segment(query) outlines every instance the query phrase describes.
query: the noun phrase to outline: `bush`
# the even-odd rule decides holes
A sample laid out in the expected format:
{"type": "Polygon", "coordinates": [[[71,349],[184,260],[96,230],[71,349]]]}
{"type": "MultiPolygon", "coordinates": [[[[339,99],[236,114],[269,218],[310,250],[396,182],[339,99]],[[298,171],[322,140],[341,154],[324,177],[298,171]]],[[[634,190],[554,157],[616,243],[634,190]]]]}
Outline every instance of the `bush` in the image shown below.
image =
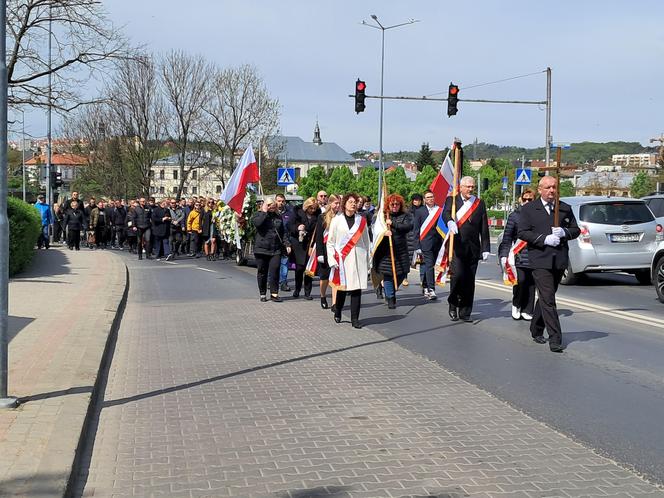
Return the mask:
{"type": "Polygon", "coordinates": [[[34,255],[35,247],[41,228],[41,219],[38,210],[33,206],[13,197],[9,197],[7,206],[9,222],[9,276],[13,275],[26,268],[34,255]]]}

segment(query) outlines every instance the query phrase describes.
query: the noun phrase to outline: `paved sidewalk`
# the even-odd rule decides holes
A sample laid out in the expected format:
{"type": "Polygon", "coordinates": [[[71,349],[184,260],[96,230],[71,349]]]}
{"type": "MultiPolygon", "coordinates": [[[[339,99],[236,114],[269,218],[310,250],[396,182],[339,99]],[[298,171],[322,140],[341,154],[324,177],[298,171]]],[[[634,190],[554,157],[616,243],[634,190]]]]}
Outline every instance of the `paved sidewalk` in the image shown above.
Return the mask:
{"type": "Polygon", "coordinates": [[[527,416],[435,364],[404,349],[368,328],[353,330],[348,323],[334,324],[331,313],[310,302],[290,300],[280,304],[258,302],[254,281],[228,267],[217,273],[202,273],[196,269],[130,265],[132,283],[99,420],[93,452],[87,456],[77,493],[86,496],[265,497],[284,498],[401,497],[440,498],[504,496],[509,497],[581,496],[664,497],[664,490],[527,416]],[[173,284],[160,279],[169,274],[173,284]]]}
{"type": "Polygon", "coordinates": [[[126,267],[122,259],[108,252],[83,250],[77,252],[53,247],[48,250],[38,251],[30,268],[9,282],[9,394],[18,397],[21,403],[16,410],[0,410],[0,496],[62,496],[68,481],[109,332],[126,287],[126,267]]]}

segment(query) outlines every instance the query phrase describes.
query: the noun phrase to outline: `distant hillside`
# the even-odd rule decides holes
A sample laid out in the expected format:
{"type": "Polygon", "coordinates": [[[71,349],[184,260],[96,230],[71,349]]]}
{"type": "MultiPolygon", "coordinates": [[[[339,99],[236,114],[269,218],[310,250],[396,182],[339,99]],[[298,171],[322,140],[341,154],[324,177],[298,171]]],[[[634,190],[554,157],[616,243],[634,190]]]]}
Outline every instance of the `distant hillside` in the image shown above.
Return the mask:
{"type": "MultiPolygon", "coordinates": [[[[657,147],[646,147],[637,142],[619,142],[602,143],[590,142],[572,143],[570,149],[563,150],[563,161],[572,163],[581,164],[598,162],[603,163],[610,163],[612,154],[657,153],[657,147]]],[[[544,159],[545,154],[544,147],[534,148],[527,148],[512,146],[500,146],[481,142],[475,146],[471,143],[464,146],[465,158],[471,159],[476,155],[477,159],[483,159],[498,158],[512,160],[520,159],[523,155],[527,159],[544,159]]],[[[393,160],[416,161],[418,151],[400,151],[398,152],[385,153],[386,160],[393,160]]],[[[435,154],[437,161],[439,155],[435,154]]],[[[551,153],[553,159],[555,154],[551,153]]]]}

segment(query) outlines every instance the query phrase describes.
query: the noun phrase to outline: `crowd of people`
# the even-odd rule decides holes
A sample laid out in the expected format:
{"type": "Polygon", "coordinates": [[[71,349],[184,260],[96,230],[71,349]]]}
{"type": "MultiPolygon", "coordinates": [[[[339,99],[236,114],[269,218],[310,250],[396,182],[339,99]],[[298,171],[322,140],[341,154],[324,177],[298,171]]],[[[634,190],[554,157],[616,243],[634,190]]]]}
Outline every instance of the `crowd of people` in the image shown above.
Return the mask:
{"type": "MultiPolygon", "coordinates": [[[[397,288],[409,285],[407,276],[418,264],[422,297],[428,301],[437,300],[436,285],[440,283],[442,266],[449,272],[448,313],[452,321],[472,322],[476,270],[479,262],[487,259],[490,253],[488,221],[485,203],[473,194],[475,183],[471,176],[460,179],[457,196],[448,196],[443,206],[436,205],[434,192],[413,195],[409,203],[397,193],[386,197],[383,213],[378,213],[370,198],[351,193],[328,195],[324,190],[305,200],[301,206],[289,206],[284,195],[263,198],[249,222],[256,228],[253,243],[260,302],[281,302],[280,292],[292,292],[293,298],[312,300],[314,277],[319,278],[321,308],[332,310],[335,323],[340,323],[342,310],[349,295],[352,327],[359,328],[362,291],[371,283],[378,299],[384,299],[388,309],[396,309],[397,288]],[[380,234],[372,234],[372,228],[379,217],[383,220],[386,229],[380,234]],[[289,286],[289,270],[294,270],[294,289],[289,286]],[[328,288],[332,288],[330,305],[328,301],[328,288]]],[[[229,258],[234,247],[233,242],[221,236],[220,221],[223,204],[215,199],[195,196],[187,199],[138,198],[128,201],[90,198],[84,203],[74,191],[70,199],[50,209],[41,195],[36,205],[42,215],[42,228],[37,247],[49,247],[49,226],[53,224],[53,241],[65,240],[69,250],[79,250],[82,243],[92,249],[125,249],[143,259],[171,260],[183,255],[211,260],[229,258]]],[[[579,229],[568,205],[559,203],[560,222],[554,223],[553,206],[557,199],[557,183],[553,177],[543,177],[539,185],[539,201],[531,189],[521,194],[521,205],[509,217],[498,252],[502,268],[514,267],[512,319],[531,321],[530,330],[534,342],[544,344],[543,331],[547,329],[551,351],[562,352],[562,337],[555,301],[555,294],[567,264],[567,241],[579,236],[579,229]]]]}

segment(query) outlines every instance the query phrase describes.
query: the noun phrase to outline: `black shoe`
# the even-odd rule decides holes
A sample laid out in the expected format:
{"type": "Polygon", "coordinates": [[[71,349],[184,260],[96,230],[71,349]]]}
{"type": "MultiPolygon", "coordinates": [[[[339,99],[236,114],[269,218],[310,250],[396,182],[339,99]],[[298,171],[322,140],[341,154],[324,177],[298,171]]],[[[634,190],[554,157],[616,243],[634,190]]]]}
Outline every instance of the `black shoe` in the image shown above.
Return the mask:
{"type": "Polygon", "coordinates": [[[281,291],[286,292],[290,292],[292,289],[288,286],[287,282],[285,282],[281,284],[280,289],[281,291]]]}
{"type": "Polygon", "coordinates": [[[313,300],[313,299],[310,294],[306,294],[305,292],[304,299],[307,300],[313,300]]]}
{"type": "Polygon", "coordinates": [[[378,300],[383,299],[383,290],[382,286],[380,286],[376,288],[376,296],[378,300]]]}
{"type": "Polygon", "coordinates": [[[276,302],[282,302],[282,299],[277,295],[271,295],[270,298],[271,301],[276,302]]]}
{"type": "Polygon", "coordinates": [[[261,295],[260,298],[260,302],[267,302],[267,298],[266,295],[261,295]]]}
{"type": "Polygon", "coordinates": [[[562,353],[564,352],[564,348],[560,345],[550,345],[550,351],[556,353],[562,353]]]}
{"type": "Polygon", "coordinates": [[[451,320],[452,321],[457,321],[459,320],[457,307],[450,305],[449,307],[449,311],[448,313],[451,320]]]}
{"type": "Polygon", "coordinates": [[[334,321],[337,323],[340,323],[341,321],[341,315],[335,313],[334,317],[334,321]]]}
{"type": "Polygon", "coordinates": [[[362,326],[358,320],[352,320],[351,323],[352,327],[356,329],[361,329],[362,327],[362,326]]]}
{"type": "Polygon", "coordinates": [[[388,297],[387,299],[387,303],[388,309],[396,309],[396,297],[388,297]]]}
{"type": "Polygon", "coordinates": [[[533,341],[539,344],[546,344],[547,340],[542,336],[535,336],[534,338],[533,336],[533,341]]]}
{"type": "Polygon", "coordinates": [[[464,322],[469,323],[473,322],[473,320],[470,315],[466,315],[468,316],[459,316],[459,319],[463,321],[464,322]]]}
{"type": "Polygon", "coordinates": [[[174,255],[175,254],[171,253],[166,257],[166,261],[170,261],[174,259],[174,255]]]}
{"type": "Polygon", "coordinates": [[[296,291],[293,292],[293,298],[299,298],[300,292],[296,290],[296,291]]]}
{"type": "Polygon", "coordinates": [[[333,304],[329,309],[334,313],[336,313],[336,304],[333,304]]]}
{"type": "Polygon", "coordinates": [[[141,254],[139,254],[138,259],[138,260],[142,260],[143,258],[141,254]]]}
{"type": "Polygon", "coordinates": [[[324,309],[328,309],[328,303],[326,299],[326,297],[321,297],[320,300],[321,304],[321,308],[324,309]]]}

